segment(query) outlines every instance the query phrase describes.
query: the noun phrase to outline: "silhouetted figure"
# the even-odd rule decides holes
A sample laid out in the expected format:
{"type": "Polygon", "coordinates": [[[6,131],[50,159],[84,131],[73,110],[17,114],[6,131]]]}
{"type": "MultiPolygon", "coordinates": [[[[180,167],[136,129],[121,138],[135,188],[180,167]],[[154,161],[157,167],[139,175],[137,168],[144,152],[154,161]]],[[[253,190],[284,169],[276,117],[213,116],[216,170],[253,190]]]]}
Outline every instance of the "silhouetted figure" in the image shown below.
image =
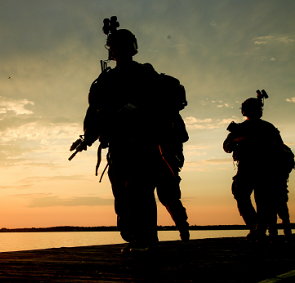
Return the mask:
{"type": "Polygon", "coordinates": [[[120,26],[112,16],[111,21],[105,19],[104,33],[108,34],[107,45],[109,52],[109,59],[117,61],[114,69],[106,68],[94,82],[91,86],[89,96],[89,105],[84,122],[85,141],[89,147],[98,138],[100,142],[100,148],[109,148],[107,158],[109,167],[108,173],[115,199],[115,209],[117,216],[117,224],[123,239],[129,243],[128,247],[123,251],[129,251],[157,246],[158,241],[157,230],[157,208],[154,194],[155,186],[160,201],[168,210],[181,234],[181,238],[185,241],[189,241],[189,234],[186,211],[180,200],[181,194],[179,185],[180,179],[178,173],[184,162],[182,143],[187,141],[188,137],[183,120],[179,114],[180,110],[186,106],[185,91],[177,79],[156,72],[150,63],[141,64],[133,61],[133,56],[138,52],[137,40],[129,30],[112,28],[120,26]]]}
{"type": "Polygon", "coordinates": [[[261,119],[263,103],[260,91],[257,98],[250,98],[243,102],[241,110],[242,114],[248,119],[239,124],[231,123],[228,128],[230,132],[223,144],[224,150],[229,153],[233,152],[233,158],[237,163],[238,169],[237,174],[233,177],[232,192],[236,200],[239,211],[250,231],[247,237],[249,240],[264,239],[268,226],[270,235],[275,238],[277,234],[276,221],[277,223],[277,213],[282,220],[286,238],[291,235],[289,214],[287,205],[288,197],[287,183],[290,172],[294,166],[294,161],[291,150],[285,146],[278,130],[270,123],[261,119]],[[252,204],[250,197],[253,191],[257,208],[257,214],[252,204]]]}

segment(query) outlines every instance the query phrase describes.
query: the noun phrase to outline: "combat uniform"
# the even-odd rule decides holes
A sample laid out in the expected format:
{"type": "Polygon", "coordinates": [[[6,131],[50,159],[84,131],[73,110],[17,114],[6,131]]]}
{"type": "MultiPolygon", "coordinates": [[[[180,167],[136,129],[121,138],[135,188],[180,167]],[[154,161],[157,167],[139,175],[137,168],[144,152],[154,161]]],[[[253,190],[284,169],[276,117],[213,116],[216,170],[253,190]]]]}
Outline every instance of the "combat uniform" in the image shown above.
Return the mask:
{"type": "Polygon", "coordinates": [[[157,210],[154,192],[156,186],[160,201],[165,205],[179,229],[185,226],[188,231],[187,214],[180,200],[181,195],[179,186],[178,165],[175,159],[183,163],[182,146],[183,139],[170,149],[167,139],[173,136],[174,128],[181,127],[183,122],[178,113],[174,114],[172,121],[168,122],[165,110],[161,101],[161,77],[150,64],[141,64],[134,61],[127,67],[121,68],[117,67],[101,74],[97,80],[91,86],[89,98],[89,105],[84,122],[85,137],[89,146],[98,138],[103,147],[109,147],[108,158],[109,169],[108,173],[115,199],[115,209],[117,216],[117,223],[123,239],[130,243],[135,243],[143,246],[156,244],[158,240],[157,233],[157,210]],[[165,159],[164,154],[169,160],[165,159]]]}
{"type": "Polygon", "coordinates": [[[234,129],[228,136],[224,142],[223,147],[226,152],[233,152],[233,157],[238,163],[238,173],[233,177],[232,192],[236,200],[239,211],[249,229],[252,234],[256,230],[256,235],[263,237],[268,226],[269,226],[271,235],[276,233],[276,227],[277,213],[283,221],[287,234],[291,231],[289,225],[289,214],[287,205],[288,195],[287,184],[288,174],[284,169],[284,164],[280,162],[281,149],[284,144],[278,130],[269,122],[260,119],[248,120],[236,125],[234,129]],[[257,208],[257,215],[252,203],[250,197],[253,191],[257,208]],[[245,138],[237,142],[235,138],[245,138]]]}

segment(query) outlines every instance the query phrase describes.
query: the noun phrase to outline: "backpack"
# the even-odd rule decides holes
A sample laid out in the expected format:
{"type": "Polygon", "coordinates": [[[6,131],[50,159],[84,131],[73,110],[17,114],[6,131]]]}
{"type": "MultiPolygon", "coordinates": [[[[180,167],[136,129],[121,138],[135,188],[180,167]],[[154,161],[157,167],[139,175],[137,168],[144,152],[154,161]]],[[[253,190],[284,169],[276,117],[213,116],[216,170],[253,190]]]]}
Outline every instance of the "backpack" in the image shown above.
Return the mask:
{"type": "Polygon", "coordinates": [[[295,157],[293,152],[292,151],[287,145],[283,144],[280,149],[280,159],[281,165],[284,169],[285,171],[289,173],[294,169],[295,165],[294,157],[295,157]]]}
{"type": "Polygon", "coordinates": [[[161,73],[159,76],[159,87],[158,91],[161,95],[160,96],[161,101],[159,102],[164,104],[163,105],[163,106],[171,111],[178,111],[178,112],[184,109],[187,105],[186,95],[185,88],[180,84],[179,80],[171,76],[161,73]]]}
{"type": "Polygon", "coordinates": [[[183,148],[183,144],[189,140],[189,136],[186,130],[185,124],[179,112],[184,109],[187,105],[185,88],[180,84],[179,80],[171,76],[161,73],[159,76],[157,93],[159,98],[157,102],[160,108],[161,117],[160,118],[160,131],[159,142],[161,149],[162,158],[174,167],[178,168],[178,170],[183,167],[184,161],[183,148]]]}

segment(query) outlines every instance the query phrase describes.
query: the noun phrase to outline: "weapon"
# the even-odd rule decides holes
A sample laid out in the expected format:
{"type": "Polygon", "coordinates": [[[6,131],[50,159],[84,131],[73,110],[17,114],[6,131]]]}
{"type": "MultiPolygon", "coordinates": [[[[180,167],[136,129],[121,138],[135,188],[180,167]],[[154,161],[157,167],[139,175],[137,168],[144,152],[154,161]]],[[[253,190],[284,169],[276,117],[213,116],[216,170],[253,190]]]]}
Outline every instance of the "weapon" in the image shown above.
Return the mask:
{"type": "Polygon", "coordinates": [[[77,153],[85,149],[86,146],[87,148],[86,142],[82,135],[81,136],[80,134],[79,139],[78,139],[74,142],[70,148],[70,151],[76,150],[75,151],[68,159],[70,161],[74,158],[77,153]]]}
{"type": "MultiPolygon", "coordinates": [[[[111,35],[115,33],[117,29],[120,25],[118,21],[116,16],[112,16],[110,19],[106,18],[102,21],[104,25],[102,29],[105,35],[107,35],[107,42],[105,46],[109,51],[109,58],[106,60],[101,60],[100,62],[101,66],[101,70],[102,72],[106,72],[111,69],[111,68],[107,66],[107,62],[110,60],[114,60],[113,59],[111,55],[109,47],[108,49],[109,43],[111,39],[111,35]]],[[[68,159],[70,161],[74,158],[77,153],[83,150],[86,150],[87,146],[86,142],[82,135],[80,135],[78,139],[74,142],[70,148],[70,151],[76,150],[75,151],[68,159]]],[[[96,174],[97,174],[97,170],[100,163],[101,158],[99,156],[96,170],[96,174]]],[[[101,153],[101,145],[98,150],[98,155],[102,154],[101,153]]]]}
{"type": "Polygon", "coordinates": [[[234,132],[234,131],[238,130],[239,126],[240,125],[234,122],[233,120],[229,125],[226,130],[230,132],[234,132]]]}

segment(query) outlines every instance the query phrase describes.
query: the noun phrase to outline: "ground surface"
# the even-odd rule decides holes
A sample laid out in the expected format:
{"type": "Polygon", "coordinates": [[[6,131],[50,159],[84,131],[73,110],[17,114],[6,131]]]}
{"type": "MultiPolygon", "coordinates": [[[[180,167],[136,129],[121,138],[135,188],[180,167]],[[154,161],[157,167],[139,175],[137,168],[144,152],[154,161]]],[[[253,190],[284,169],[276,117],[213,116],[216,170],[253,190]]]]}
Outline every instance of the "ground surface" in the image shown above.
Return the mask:
{"type": "Polygon", "coordinates": [[[271,278],[268,282],[295,282],[295,277],[290,277],[291,271],[295,269],[295,246],[291,244],[266,245],[250,244],[243,238],[225,238],[193,240],[186,244],[179,241],[167,242],[161,242],[158,252],[153,252],[123,255],[119,252],[124,245],[114,245],[81,247],[52,249],[29,251],[0,253],[0,282],[228,282],[258,282],[271,278]],[[277,277],[286,272],[288,276],[277,277]]]}

